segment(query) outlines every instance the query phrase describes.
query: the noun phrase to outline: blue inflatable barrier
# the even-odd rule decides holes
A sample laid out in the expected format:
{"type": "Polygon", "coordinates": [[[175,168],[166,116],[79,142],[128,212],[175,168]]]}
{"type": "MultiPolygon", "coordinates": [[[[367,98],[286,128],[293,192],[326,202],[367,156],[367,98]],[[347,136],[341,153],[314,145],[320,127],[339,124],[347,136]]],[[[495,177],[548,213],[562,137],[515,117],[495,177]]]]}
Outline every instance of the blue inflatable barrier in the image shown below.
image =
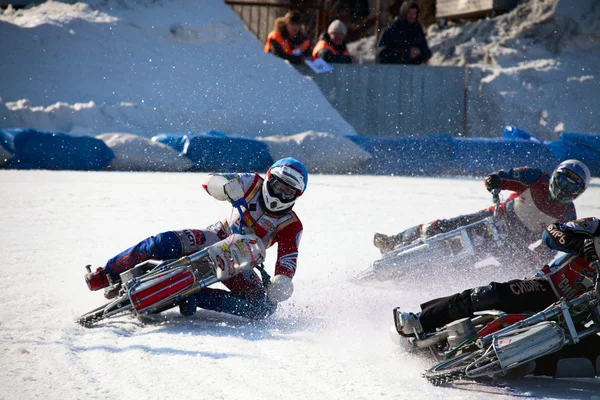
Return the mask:
{"type": "Polygon", "coordinates": [[[230,135],[216,131],[196,133],[169,133],[156,136],[151,139],[169,145],[179,151],[194,163],[191,171],[265,171],[274,163],[266,144],[255,139],[236,135],[230,135]]]}
{"type": "Polygon", "coordinates": [[[21,130],[17,129],[2,129],[0,132],[0,146],[9,153],[13,155],[15,154],[14,147],[14,134],[21,130]]]}
{"type": "Polygon", "coordinates": [[[542,144],[531,141],[517,140],[476,138],[462,139],[454,139],[454,154],[457,170],[453,171],[455,174],[466,175],[483,176],[501,169],[508,169],[521,166],[535,167],[547,172],[552,171],[558,162],[549,149],[542,144]]]}
{"type": "Polygon", "coordinates": [[[108,165],[114,157],[113,151],[101,140],[86,136],[75,136],[63,133],[40,132],[32,129],[23,129],[15,134],[14,141],[15,157],[11,162],[13,168],[34,168],[56,170],[100,170],[108,165]]]}
{"type": "Polygon", "coordinates": [[[596,135],[576,133],[565,132],[561,134],[560,139],[564,141],[570,142],[582,147],[586,148],[591,151],[599,153],[600,157],[600,135],[596,135]]]}
{"type": "Polygon", "coordinates": [[[174,133],[169,134],[162,134],[152,137],[151,141],[159,142],[169,146],[177,151],[182,154],[184,154],[185,150],[189,145],[189,139],[186,134],[174,133]]]}
{"type": "Polygon", "coordinates": [[[591,175],[596,177],[600,176],[600,151],[591,149],[588,147],[583,146],[574,141],[566,140],[562,137],[556,141],[546,142],[546,145],[559,162],[569,159],[576,159],[584,163],[590,170],[591,175]]]}
{"type": "Polygon", "coordinates": [[[504,138],[508,139],[519,140],[532,141],[540,144],[543,142],[539,138],[525,131],[514,126],[506,126],[503,131],[504,138]]]}
{"type": "Polygon", "coordinates": [[[362,173],[370,174],[427,176],[444,174],[453,167],[452,146],[452,138],[448,135],[432,135],[414,138],[408,137],[382,137],[360,136],[348,136],[346,137],[371,154],[372,158],[366,162],[362,173]]]}

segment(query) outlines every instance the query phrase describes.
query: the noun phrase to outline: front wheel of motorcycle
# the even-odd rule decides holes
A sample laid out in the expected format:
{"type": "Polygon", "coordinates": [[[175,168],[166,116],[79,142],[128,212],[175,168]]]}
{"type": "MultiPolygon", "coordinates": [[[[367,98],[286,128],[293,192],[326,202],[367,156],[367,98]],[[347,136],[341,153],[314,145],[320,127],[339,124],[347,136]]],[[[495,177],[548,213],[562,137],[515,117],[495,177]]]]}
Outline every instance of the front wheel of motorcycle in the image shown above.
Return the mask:
{"type": "Polygon", "coordinates": [[[472,363],[484,354],[483,350],[478,350],[476,351],[463,353],[445,361],[439,363],[430,369],[426,371],[423,375],[429,382],[435,386],[438,386],[458,380],[465,376],[465,369],[472,363]]]}
{"type": "Polygon", "coordinates": [[[108,317],[128,311],[133,308],[130,300],[127,294],[125,294],[111,302],[92,310],[78,318],[77,322],[81,325],[88,328],[97,322],[108,317]]]}

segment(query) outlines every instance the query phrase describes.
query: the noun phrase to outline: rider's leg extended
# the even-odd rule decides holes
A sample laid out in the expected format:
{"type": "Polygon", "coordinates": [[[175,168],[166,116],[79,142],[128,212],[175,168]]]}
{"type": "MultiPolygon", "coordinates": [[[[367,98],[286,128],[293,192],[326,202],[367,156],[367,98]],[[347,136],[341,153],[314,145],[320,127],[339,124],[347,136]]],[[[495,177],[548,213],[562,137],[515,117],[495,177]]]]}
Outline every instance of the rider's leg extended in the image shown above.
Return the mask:
{"type": "Polygon", "coordinates": [[[473,316],[474,311],[499,310],[509,313],[534,312],[542,310],[557,300],[549,282],[544,278],[537,279],[515,280],[501,283],[492,282],[488,285],[474,288],[446,297],[435,299],[422,304],[419,319],[424,331],[432,331],[455,320],[473,316]]]}
{"type": "Polygon", "coordinates": [[[92,290],[97,290],[107,286],[113,282],[118,282],[121,273],[133,267],[137,264],[151,259],[164,260],[175,259],[198,251],[220,240],[220,238],[216,233],[209,229],[202,230],[190,229],[179,231],[171,231],[163,232],[145,239],[118,254],[109,260],[104,268],[100,268],[96,271],[86,276],[86,280],[92,290]]]}
{"type": "Polygon", "coordinates": [[[433,236],[453,230],[465,225],[481,220],[493,214],[493,210],[489,208],[472,214],[468,214],[449,219],[440,219],[424,224],[417,225],[407,229],[395,235],[387,235],[379,233],[375,233],[374,238],[374,245],[381,250],[382,253],[387,253],[399,245],[406,245],[420,238],[425,238],[433,236]]]}
{"type": "Polygon", "coordinates": [[[425,237],[430,237],[438,234],[447,232],[472,223],[476,222],[493,215],[493,209],[487,208],[471,214],[467,214],[448,219],[438,219],[428,224],[424,224],[422,229],[425,237]]]}

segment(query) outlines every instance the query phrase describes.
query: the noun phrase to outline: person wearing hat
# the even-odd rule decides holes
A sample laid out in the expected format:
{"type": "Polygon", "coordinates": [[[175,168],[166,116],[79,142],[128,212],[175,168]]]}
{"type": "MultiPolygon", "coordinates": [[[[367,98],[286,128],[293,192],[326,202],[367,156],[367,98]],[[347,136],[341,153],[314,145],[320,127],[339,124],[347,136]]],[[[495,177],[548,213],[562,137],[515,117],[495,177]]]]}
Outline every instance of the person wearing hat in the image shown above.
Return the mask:
{"type": "Polygon", "coordinates": [[[414,65],[426,63],[431,57],[432,53],[428,46],[423,30],[419,21],[420,10],[417,4],[412,1],[405,1],[400,8],[400,14],[396,20],[384,30],[377,44],[377,51],[376,62],[379,64],[412,64],[414,65]]]}
{"type": "Polygon", "coordinates": [[[276,56],[284,59],[295,65],[303,64],[306,58],[310,59],[311,54],[310,41],[302,31],[302,17],[298,11],[288,11],[284,17],[278,18],[274,22],[274,30],[268,35],[264,49],[265,53],[270,53],[276,56]]]}
{"type": "Polygon", "coordinates": [[[353,61],[347,49],[346,43],[347,27],[341,20],[334,20],[329,26],[326,32],[321,35],[312,53],[313,58],[320,58],[329,63],[352,63],[353,61]]]}

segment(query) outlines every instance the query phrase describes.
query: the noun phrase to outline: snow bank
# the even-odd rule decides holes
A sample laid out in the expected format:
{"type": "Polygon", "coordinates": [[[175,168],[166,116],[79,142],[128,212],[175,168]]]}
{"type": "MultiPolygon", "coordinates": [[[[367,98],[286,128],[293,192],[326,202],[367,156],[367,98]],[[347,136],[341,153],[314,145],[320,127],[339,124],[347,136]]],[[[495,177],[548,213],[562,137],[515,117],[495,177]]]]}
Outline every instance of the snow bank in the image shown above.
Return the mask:
{"type": "Polygon", "coordinates": [[[303,162],[311,172],[326,173],[346,173],[354,171],[361,171],[364,163],[370,159],[371,155],[365,150],[347,138],[339,135],[334,135],[324,132],[307,131],[299,134],[288,136],[274,136],[257,138],[266,143],[274,160],[292,155],[303,162]]]}
{"type": "Polygon", "coordinates": [[[135,135],[128,133],[105,133],[95,137],[101,140],[114,152],[115,156],[108,165],[106,169],[118,171],[149,171],[172,172],[181,172],[186,171],[192,168],[193,164],[190,160],[169,146],[162,143],[157,142],[135,135]]]}
{"type": "Polygon", "coordinates": [[[595,104],[600,97],[600,41],[600,4],[596,1],[586,0],[575,2],[552,0],[538,1],[528,0],[511,12],[496,18],[442,30],[434,26],[429,29],[430,44],[434,53],[432,65],[468,65],[471,71],[468,116],[470,132],[475,135],[492,127],[510,123],[520,126],[545,139],[556,139],[562,131],[600,132],[600,118],[595,111],[595,104]]]}
{"type": "Polygon", "coordinates": [[[51,0],[21,11],[10,8],[0,12],[0,36],[4,38],[3,55],[0,59],[0,70],[9,72],[0,81],[0,128],[23,127],[91,135],[105,132],[124,131],[150,137],[160,132],[218,130],[252,136],[295,133],[313,129],[339,134],[356,134],[323,96],[317,86],[283,61],[263,52],[261,46],[229,7],[220,1],[171,1],[95,0],[72,4],[51,0]]]}

